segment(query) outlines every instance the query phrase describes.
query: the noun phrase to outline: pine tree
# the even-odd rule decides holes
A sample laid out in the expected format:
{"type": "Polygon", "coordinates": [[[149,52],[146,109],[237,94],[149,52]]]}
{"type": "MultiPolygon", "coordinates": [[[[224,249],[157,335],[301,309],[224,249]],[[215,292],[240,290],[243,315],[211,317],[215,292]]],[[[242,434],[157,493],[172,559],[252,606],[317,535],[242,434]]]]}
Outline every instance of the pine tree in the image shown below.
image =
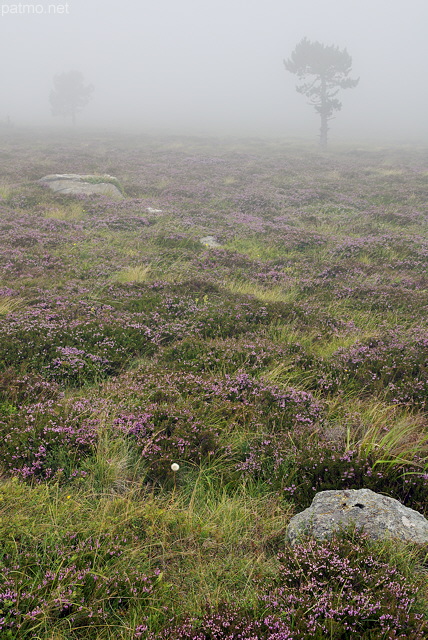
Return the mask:
{"type": "Polygon", "coordinates": [[[352,59],[345,49],[341,50],[333,45],[327,46],[317,42],[312,42],[304,37],[296,46],[289,59],[284,61],[285,68],[304,81],[296,86],[296,90],[309,98],[309,102],[319,114],[321,119],[320,134],[320,145],[323,150],[327,145],[328,123],[334,112],[341,110],[342,104],[336,97],[340,89],[352,88],[358,85],[359,80],[348,77],[351,71],[352,59]]]}
{"type": "Polygon", "coordinates": [[[68,71],[54,77],[54,88],[51,92],[50,97],[51,109],[54,116],[58,115],[66,117],[71,117],[74,128],[76,121],[76,115],[89,101],[94,88],[90,85],[85,86],[82,72],[77,71],[68,71]]]}

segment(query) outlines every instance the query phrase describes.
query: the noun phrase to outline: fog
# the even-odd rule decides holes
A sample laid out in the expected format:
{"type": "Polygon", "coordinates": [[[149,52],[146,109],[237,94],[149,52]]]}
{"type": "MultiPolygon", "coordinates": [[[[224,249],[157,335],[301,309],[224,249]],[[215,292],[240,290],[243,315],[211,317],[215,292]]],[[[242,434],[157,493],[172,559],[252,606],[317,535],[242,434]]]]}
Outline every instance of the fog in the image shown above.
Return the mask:
{"type": "Polygon", "coordinates": [[[317,137],[320,118],[295,89],[296,77],[285,70],[283,62],[303,37],[347,49],[353,60],[352,77],[361,77],[357,88],[340,91],[342,109],[331,123],[330,140],[355,139],[428,140],[428,37],[428,0],[234,0],[68,0],[48,10],[51,0],[35,0],[25,5],[3,0],[0,6],[0,31],[2,52],[0,122],[9,117],[15,125],[71,126],[62,119],[51,115],[49,99],[54,75],[71,70],[81,70],[86,82],[95,86],[91,101],[78,116],[78,128],[94,127],[180,134],[317,137]]]}

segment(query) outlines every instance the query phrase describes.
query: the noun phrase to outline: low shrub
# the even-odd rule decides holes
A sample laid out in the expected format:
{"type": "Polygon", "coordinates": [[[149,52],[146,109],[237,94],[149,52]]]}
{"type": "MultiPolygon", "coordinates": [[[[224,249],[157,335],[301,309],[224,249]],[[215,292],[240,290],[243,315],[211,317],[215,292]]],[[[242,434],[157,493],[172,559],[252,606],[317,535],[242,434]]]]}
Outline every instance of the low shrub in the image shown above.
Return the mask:
{"type": "Polygon", "coordinates": [[[324,370],[317,383],[318,387],[330,394],[346,389],[362,392],[381,395],[386,401],[401,405],[411,406],[424,411],[428,405],[428,338],[424,329],[416,330],[410,335],[402,335],[398,332],[392,332],[379,338],[358,342],[351,347],[337,351],[323,366],[324,370]]]}
{"type": "Polygon", "coordinates": [[[61,397],[60,387],[54,382],[48,381],[38,374],[24,373],[12,367],[9,368],[0,373],[0,402],[16,408],[21,405],[47,401],[48,400],[56,400],[61,397]]]}
{"type": "Polygon", "coordinates": [[[84,540],[75,534],[68,534],[64,539],[37,544],[31,539],[19,540],[12,545],[2,541],[0,600],[0,634],[2,638],[16,640],[37,638],[43,629],[66,628],[71,637],[88,638],[96,637],[97,628],[118,625],[118,616],[123,618],[130,608],[137,606],[141,611],[153,595],[160,571],[145,572],[138,562],[127,561],[125,551],[132,540],[106,534],[84,540]]]}
{"type": "MultiPolygon", "coordinates": [[[[265,582],[259,584],[260,593],[257,605],[251,610],[225,605],[210,609],[200,618],[188,618],[157,633],[149,635],[150,640],[304,640],[377,640],[400,639],[425,640],[428,629],[428,622],[418,610],[418,589],[392,561],[383,560],[364,535],[355,540],[352,535],[342,533],[325,542],[309,540],[288,548],[278,555],[279,567],[277,574],[267,586],[265,582]]],[[[142,638],[142,626],[136,629],[134,639],[142,638]]]]}
{"type": "Polygon", "coordinates": [[[44,402],[27,405],[0,419],[0,436],[3,443],[0,454],[0,462],[3,470],[10,474],[26,479],[39,481],[56,478],[64,480],[81,475],[80,466],[87,457],[93,454],[97,440],[99,422],[92,412],[94,408],[89,402],[77,400],[70,404],[48,400],[44,402]]]}
{"type": "Polygon", "coordinates": [[[171,470],[171,463],[178,460],[196,465],[200,465],[202,461],[211,459],[224,452],[224,448],[220,443],[220,432],[213,427],[205,424],[194,415],[191,411],[184,409],[179,410],[172,406],[161,406],[153,404],[147,406],[147,411],[143,413],[121,413],[113,422],[113,430],[122,434],[136,446],[139,458],[145,465],[147,472],[146,480],[150,482],[171,481],[173,474],[171,470]]]}
{"type": "Polygon", "coordinates": [[[309,506],[317,492],[328,490],[357,489],[366,488],[378,493],[386,494],[398,500],[404,504],[423,513],[428,513],[428,474],[416,465],[388,461],[382,462],[371,456],[359,455],[356,450],[345,450],[339,445],[311,440],[307,441],[308,432],[291,432],[289,438],[284,438],[283,434],[258,434],[243,449],[240,455],[241,459],[236,466],[236,470],[246,478],[256,482],[262,482],[283,495],[286,500],[294,503],[297,509],[302,510],[309,506]]]}
{"type": "Polygon", "coordinates": [[[236,374],[238,370],[245,370],[246,374],[254,375],[275,363],[277,359],[286,356],[286,350],[276,346],[266,340],[249,336],[246,338],[238,339],[230,338],[210,341],[190,339],[184,340],[165,349],[161,357],[163,361],[181,370],[199,372],[218,372],[232,374],[236,374]]]}
{"type": "Polygon", "coordinates": [[[317,492],[326,490],[367,488],[378,493],[386,494],[398,500],[404,504],[423,513],[427,513],[428,497],[428,475],[422,471],[415,471],[415,466],[376,462],[372,457],[359,457],[356,451],[344,451],[331,445],[315,444],[310,450],[306,449],[296,454],[294,458],[295,467],[286,480],[282,477],[283,487],[286,496],[294,502],[299,509],[308,507],[317,492]]]}
{"type": "Polygon", "coordinates": [[[322,542],[311,539],[301,544],[286,548],[279,556],[280,570],[272,588],[261,597],[266,607],[264,614],[288,623],[291,633],[290,638],[297,639],[322,638],[358,640],[362,639],[411,638],[415,640],[423,640],[428,629],[428,624],[420,613],[415,612],[417,589],[402,573],[397,567],[381,559],[366,537],[362,536],[357,539],[336,535],[330,541],[322,542]]]}

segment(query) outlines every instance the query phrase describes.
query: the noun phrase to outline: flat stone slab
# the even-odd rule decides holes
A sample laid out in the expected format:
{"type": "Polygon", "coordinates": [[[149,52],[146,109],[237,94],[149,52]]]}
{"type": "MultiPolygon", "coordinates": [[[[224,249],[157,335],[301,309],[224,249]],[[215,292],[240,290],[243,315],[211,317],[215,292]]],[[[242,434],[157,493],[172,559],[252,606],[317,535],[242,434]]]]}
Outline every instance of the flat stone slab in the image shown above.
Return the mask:
{"type": "Polygon", "coordinates": [[[303,535],[308,534],[317,539],[324,539],[330,537],[334,531],[340,528],[355,525],[357,529],[362,530],[372,539],[391,538],[421,544],[428,543],[428,520],[420,513],[403,505],[397,500],[374,492],[368,489],[358,490],[334,490],[320,492],[316,494],[310,507],[293,517],[288,525],[287,532],[288,539],[293,545],[303,535]]]}
{"type": "Polygon", "coordinates": [[[38,180],[39,184],[46,186],[54,192],[70,195],[103,195],[117,199],[123,199],[124,197],[120,191],[114,183],[117,179],[112,176],[106,175],[90,175],[68,174],[50,174],[38,180]]]}
{"type": "Polygon", "coordinates": [[[208,247],[212,248],[216,248],[221,247],[221,245],[214,236],[207,236],[200,239],[200,243],[203,244],[208,247]]]}

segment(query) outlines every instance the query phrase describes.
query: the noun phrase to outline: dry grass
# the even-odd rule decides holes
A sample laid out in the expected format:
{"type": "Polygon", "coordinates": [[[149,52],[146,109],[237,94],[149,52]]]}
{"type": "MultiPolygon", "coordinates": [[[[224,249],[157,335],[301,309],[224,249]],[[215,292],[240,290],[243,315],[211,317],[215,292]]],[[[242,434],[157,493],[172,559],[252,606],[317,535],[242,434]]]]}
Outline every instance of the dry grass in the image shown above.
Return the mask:
{"type": "Polygon", "coordinates": [[[354,398],[349,395],[345,398],[330,400],[329,405],[329,423],[331,427],[341,425],[346,442],[346,449],[357,450],[359,455],[364,458],[370,457],[379,463],[384,462],[393,465],[411,465],[419,469],[426,467],[428,463],[428,419],[422,414],[416,414],[407,409],[375,400],[354,398]]]}
{"type": "Polygon", "coordinates": [[[10,313],[17,311],[21,309],[25,306],[25,300],[18,297],[14,297],[4,296],[0,298],[0,316],[4,316],[10,313]]]}
{"type": "Polygon", "coordinates": [[[284,289],[284,287],[276,286],[266,288],[259,285],[247,282],[233,281],[227,281],[222,284],[223,286],[232,293],[240,295],[249,295],[263,302],[290,302],[295,299],[297,292],[295,288],[284,289]]]}
{"type": "Polygon", "coordinates": [[[371,420],[358,443],[358,448],[361,456],[373,455],[381,462],[404,465],[409,464],[422,468],[426,467],[428,460],[428,424],[422,415],[413,415],[408,412],[388,408],[381,411],[379,407],[371,412],[371,420]]]}
{"type": "Polygon", "coordinates": [[[6,184],[1,184],[0,187],[0,198],[6,200],[11,196],[13,192],[13,188],[10,186],[6,184]]]}
{"type": "Polygon", "coordinates": [[[61,205],[54,206],[46,210],[45,214],[44,214],[46,218],[50,218],[58,220],[69,221],[80,220],[86,215],[86,211],[80,203],[70,203],[66,206],[59,206],[61,205]]]}
{"type": "Polygon", "coordinates": [[[138,265],[134,267],[130,267],[123,270],[117,273],[113,278],[115,282],[124,283],[144,283],[149,281],[151,273],[152,268],[150,264],[148,265],[138,265]]]}

